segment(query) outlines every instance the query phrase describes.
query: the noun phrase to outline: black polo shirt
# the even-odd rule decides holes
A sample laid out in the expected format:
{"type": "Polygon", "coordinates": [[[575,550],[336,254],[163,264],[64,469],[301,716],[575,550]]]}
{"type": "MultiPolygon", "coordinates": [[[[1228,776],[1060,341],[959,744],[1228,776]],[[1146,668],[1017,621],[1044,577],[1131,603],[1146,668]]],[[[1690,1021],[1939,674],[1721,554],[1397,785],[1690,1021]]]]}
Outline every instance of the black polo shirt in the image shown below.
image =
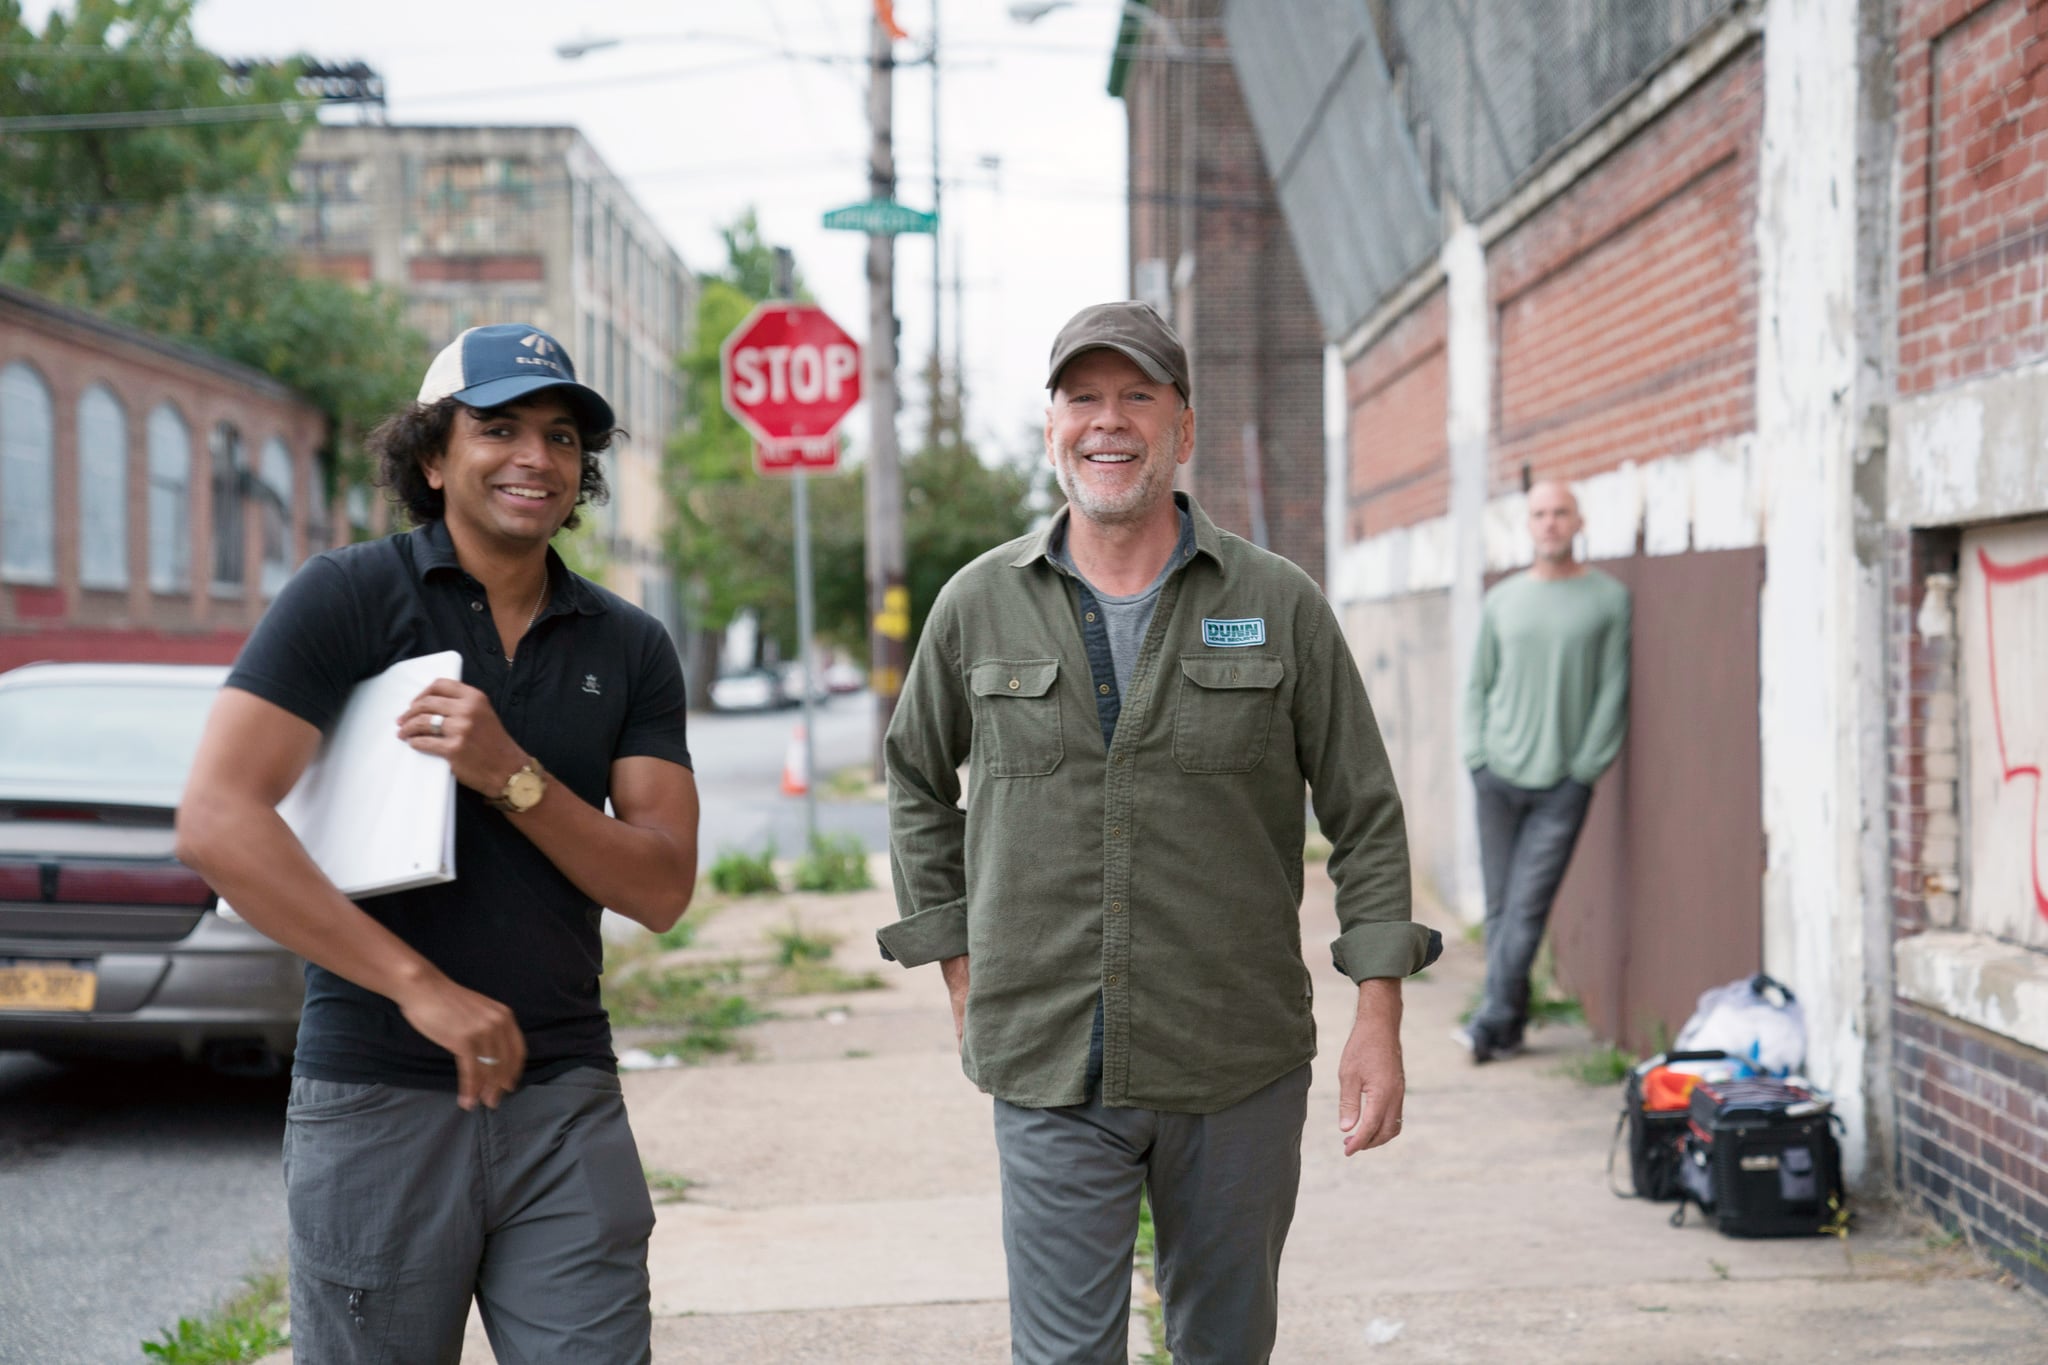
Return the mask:
{"type": "MultiPolygon", "coordinates": [[[[482,585],[461,568],[445,526],[436,521],[410,533],[322,553],[296,573],[258,624],[227,681],[330,732],[354,684],[403,659],[450,649],[461,652],[463,681],[483,690],[513,740],[584,801],[603,809],[614,760],[645,755],[687,765],[684,683],[676,653],[663,627],[638,607],[570,572],[551,548],[548,553],[549,603],[507,664],[482,585]]],[[[615,1066],[599,990],[601,909],[479,793],[456,787],[456,881],[362,900],[357,904],[456,981],[513,1009],[529,1045],[525,1079],[542,1080],[580,1065],[615,1066]]],[[[294,1073],[310,1078],[453,1090],[456,1073],[451,1056],[411,1027],[391,1001],[309,963],[294,1073]]]]}

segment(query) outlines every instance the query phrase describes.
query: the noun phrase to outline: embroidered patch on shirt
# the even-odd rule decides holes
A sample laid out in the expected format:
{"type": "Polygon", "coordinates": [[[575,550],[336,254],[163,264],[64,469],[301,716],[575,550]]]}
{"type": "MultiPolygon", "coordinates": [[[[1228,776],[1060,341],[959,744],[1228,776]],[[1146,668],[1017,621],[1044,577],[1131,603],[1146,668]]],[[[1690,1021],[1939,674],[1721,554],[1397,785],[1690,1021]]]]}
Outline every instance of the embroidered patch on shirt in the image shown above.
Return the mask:
{"type": "Polygon", "coordinates": [[[1202,623],[1204,643],[1209,646],[1227,648],[1258,646],[1267,642],[1264,618],[1222,619],[1205,618],[1202,623]]]}

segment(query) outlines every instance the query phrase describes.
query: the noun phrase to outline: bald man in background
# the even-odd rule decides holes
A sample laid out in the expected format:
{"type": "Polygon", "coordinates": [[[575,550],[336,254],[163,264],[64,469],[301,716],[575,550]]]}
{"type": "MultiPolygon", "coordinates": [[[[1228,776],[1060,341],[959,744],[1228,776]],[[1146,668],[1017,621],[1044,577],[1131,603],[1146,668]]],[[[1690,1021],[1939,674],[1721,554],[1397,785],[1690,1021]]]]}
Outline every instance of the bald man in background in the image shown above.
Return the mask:
{"type": "Polygon", "coordinates": [[[1477,1065],[1521,1051],[1530,1005],[1530,975],[1554,900],[1590,803],[1593,785],[1617,755],[1626,732],[1632,606],[1627,588],[1609,575],[1577,561],[1575,545],[1583,524],[1574,494],[1561,482],[1535,484],[1526,497],[1535,562],[1487,591],[1463,711],[1463,755],[1475,788],[1485,899],[1486,984],[1481,1006],[1457,1035],[1477,1065]]]}

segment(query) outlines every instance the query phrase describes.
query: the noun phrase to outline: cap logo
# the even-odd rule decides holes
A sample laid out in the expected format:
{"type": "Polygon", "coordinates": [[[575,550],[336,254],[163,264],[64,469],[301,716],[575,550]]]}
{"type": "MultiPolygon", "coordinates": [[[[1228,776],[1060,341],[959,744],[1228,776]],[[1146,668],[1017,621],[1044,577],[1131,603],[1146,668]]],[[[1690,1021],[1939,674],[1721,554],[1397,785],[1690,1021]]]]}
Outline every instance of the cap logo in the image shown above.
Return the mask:
{"type": "Polygon", "coordinates": [[[534,351],[536,356],[544,359],[558,349],[549,339],[537,333],[531,333],[521,339],[519,344],[534,351]]]}

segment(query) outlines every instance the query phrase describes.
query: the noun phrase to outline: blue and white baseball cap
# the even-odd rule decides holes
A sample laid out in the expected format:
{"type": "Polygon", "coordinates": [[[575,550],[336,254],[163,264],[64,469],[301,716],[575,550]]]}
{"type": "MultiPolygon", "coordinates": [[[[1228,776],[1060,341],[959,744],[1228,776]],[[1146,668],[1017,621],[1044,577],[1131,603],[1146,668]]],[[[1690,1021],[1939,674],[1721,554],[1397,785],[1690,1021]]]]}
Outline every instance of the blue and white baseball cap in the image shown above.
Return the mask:
{"type": "Polygon", "coordinates": [[[528,324],[514,323],[470,327],[442,350],[429,367],[418,395],[420,404],[432,404],[451,397],[473,408],[492,408],[544,389],[562,389],[562,397],[577,411],[582,425],[608,429],[616,425],[612,408],[602,396],[576,379],[574,365],[565,349],[548,334],[528,324]]]}

